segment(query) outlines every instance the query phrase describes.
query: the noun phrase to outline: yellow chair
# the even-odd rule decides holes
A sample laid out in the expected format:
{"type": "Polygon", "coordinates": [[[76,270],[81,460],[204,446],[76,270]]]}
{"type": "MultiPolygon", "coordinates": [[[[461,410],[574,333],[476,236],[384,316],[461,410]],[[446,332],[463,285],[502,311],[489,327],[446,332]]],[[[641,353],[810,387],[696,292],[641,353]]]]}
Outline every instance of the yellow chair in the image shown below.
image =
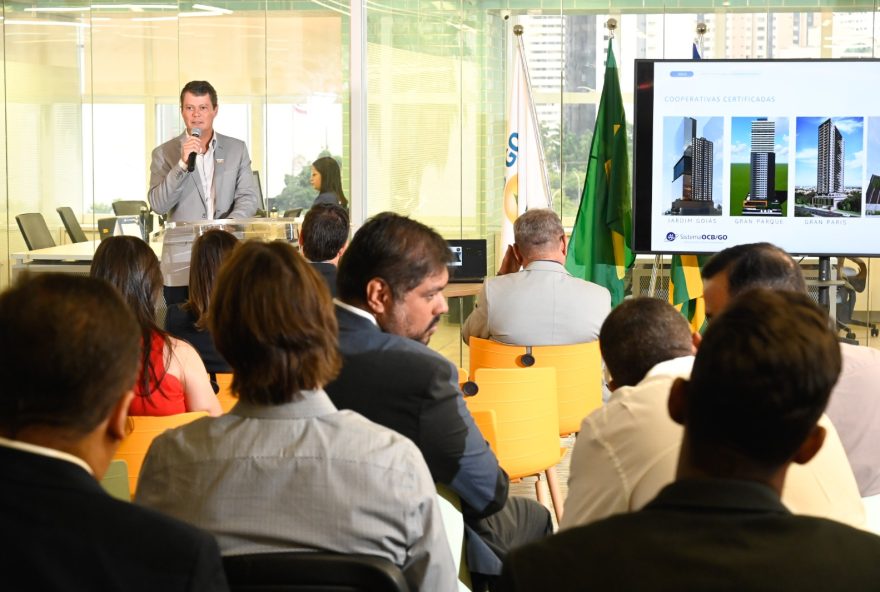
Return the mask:
{"type": "Polygon", "coordinates": [[[457,366],[459,387],[461,387],[464,383],[468,381],[469,377],[467,371],[460,367],[457,366]]]}
{"type": "Polygon", "coordinates": [[[497,446],[497,417],[493,408],[480,411],[471,411],[472,416],[478,428],[493,452],[497,458],[498,453],[497,446]]]}
{"type": "MultiPolygon", "coordinates": [[[[545,474],[557,520],[561,518],[563,501],[559,489],[555,469],[562,457],[558,433],[558,410],[554,394],[556,390],[556,370],[551,368],[497,369],[476,369],[474,380],[466,385],[470,393],[476,388],[476,394],[465,398],[467,407],[475,415],[494,410],[495,418],[495,450],[500,464],[512,479],[535,475],[545,474]]],[[[546,497],[538,481],[536,485],[537,500],[546,505],[546,497]]]]}
{"type": "Polygon", "coordinates": [[[218,373],[215,375],[219,389],[217,396],[224,413],[228,413],[238,401],[238,398],[232,394],[231,386],[233,375],[232,373],[218,373]]]}
{"type": "Polygon", "coordinates": [[[134,496],[140,471],[146,454],[153,440],[165,430],[181,426],[200,418],[208,416],[207,412],[201,411],[165,416],[129,416],[128,421],[130,431],[120,445],[113,459],[125,460],[129,469],[128,478],[130,495],[134,496]]]}
{"type": "Polygon", "coordinates": [[[471,336],[469,340],[470,354],[470,373],[472,377],[477,368],[522,368],[529,367],[540,368],[551,367],[557,370],[557,392],[559,411],[559,434],[565,436],[579,431],[582,420],[590,413],[602,405],[602,367],[598,341],[587,343],[559,346],[513,346],[471,336]]]}
{"type": "Polygon", "coordinates": [[[126,461],[117,459],[112,460],[104,476],[101,481],[102,488],[114,498],[127,502],[131,501],[128,476],[127,465],[126,461]]]}

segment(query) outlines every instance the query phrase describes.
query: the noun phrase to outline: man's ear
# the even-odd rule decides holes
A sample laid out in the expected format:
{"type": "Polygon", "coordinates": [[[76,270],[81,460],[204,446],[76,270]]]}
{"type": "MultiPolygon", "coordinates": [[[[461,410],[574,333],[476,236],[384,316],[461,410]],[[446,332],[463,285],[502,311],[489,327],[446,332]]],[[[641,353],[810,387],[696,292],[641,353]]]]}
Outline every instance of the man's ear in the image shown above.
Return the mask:
{"type": "Polygon", "coordinates": [[[682,378],[677,378],[671,386],[667,404],[669,414],[673,421],[681,425],[685,425],[686,414],[685,409],[686,403],[686,399],[688,395],[689,381],[682,378]]]}
{"type": "Polygon", "coordinates": [[[393,301],[393,295],[390,287],[384,279],[376,277],[368,281],[366,288],[366,304],[369,312],[375,315],[382,315],[389,311],[393,301]]]}
{"type": "Polygon", "coordinates": [[[339,250],[336,255],[336,259],[341,258],[348,246],[348,242],[347,242],[343,244],[343,245],[339,250]]]}
{"type": "Polygon", "coordinates": [[[824,442],[826,435],[826,431],[823,426],[815,425],[810,432],[793,457],[792,462],[799,464],[805,464],[811,460],[820,450],[824,442]]]}
{"type": "Polygon", "coordinates": [[[569,242],[566,236],[564,234],[561,240],[562,240],[561,250],[563,256],[567,256],[568,246],[569,246],[569,242]]]}
{"type": "Polygon", "coordinates": [[[127,434],[126,426],[128,417],[128,410],[131,402],[134,396],[134,391],[130,390],[125,393],[111,410],[107,427],[107,432],[110,439],[117,441],[124,439],[127,434]]]}
{"type": "Polygon", "coordinates": [[[692,333],[692,354],[695,355],[699,348],[702,341],[702,335],[698,332],[700,331],[696,331],[692,333]]]}
{"type": "Polygon", "coordinates": [[[302,248],[304,243],[304,239],[301,230],[298,234],[298,244],[300,248],[300,252],[302,255],[302,248]]]}

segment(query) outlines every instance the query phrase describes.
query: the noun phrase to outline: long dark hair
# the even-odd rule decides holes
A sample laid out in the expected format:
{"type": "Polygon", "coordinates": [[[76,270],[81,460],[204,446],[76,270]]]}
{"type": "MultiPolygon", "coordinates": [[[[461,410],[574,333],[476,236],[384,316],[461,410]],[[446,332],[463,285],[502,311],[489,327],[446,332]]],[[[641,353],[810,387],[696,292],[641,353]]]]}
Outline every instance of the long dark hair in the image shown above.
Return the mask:
{"type": "MultiPolygon", "coordinates": [[[[103,240],[97,249],[91,267],[90,276],[107,281],[117,289],[134,313],[140,327],[142,342],[141,371],[137,383],[143,396],[149,397],[151,390],[150,386],[151,382],[162,390],[160,386],[168,370],[163,369],[163,373],[160,377],[150,361],[153,334],[157,333],[162,336],[164,348],[170,353],[171,344],[169,335],[157,325],[155,318],[155,304],[162,289],[163,283],[159,260],[151,248],[140,238],[129,236],[114,236],[103,240]]],[[[163,366],[167,369],[168,363],[167,358],[163,366]]]]}
{"type": "Polygon", "coordinates": [[[321,185],[319,189],[319,193],[335,193],[340,205],[347,208],[348,202],[345,196],[342,186],[340,166],[336,160],[329,156],[324,156],[313,162],[312,165],[321,176],[321,185]]]}
{"type": "Polygon", "coordinates": [[[189,298],[182,308],[192,312],[196,319],[195,325],[197,329],[204,330],[207,326],[207,315],[211,294],[219,268],[238,242],[237,238],[229,232],[219,229],[210,229],[193,242],[189,279],[189,298]]]}

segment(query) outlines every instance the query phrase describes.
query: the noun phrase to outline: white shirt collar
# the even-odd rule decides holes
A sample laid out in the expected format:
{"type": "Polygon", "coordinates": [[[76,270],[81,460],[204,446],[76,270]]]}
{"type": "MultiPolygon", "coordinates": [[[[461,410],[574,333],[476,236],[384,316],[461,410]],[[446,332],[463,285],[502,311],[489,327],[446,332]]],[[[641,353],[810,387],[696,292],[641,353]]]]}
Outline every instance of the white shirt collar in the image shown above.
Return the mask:
{"type": "Polygon", "coordinates": [[[94,473],[89,465],[82,459],[76,456],[56,449],[45,447],[30,443],[0,437],[0,446],[14,449],[30,453],[65,461],[78,465],[88,472],[89,474],[94,476],[94,473]]]}
{"type": "Polygon", "coordinates": [[[332,299],[336,305],[352,313],[367,319],[372,323],[377,326],[379,326],[374,316],[370,313],[362,309],[343,302],[336,298],[332,299]]]}
{"type": "Polygon", "coordinates": [[[666,360],[657,364],[648,371],[643,380],[655,376],[676,376],[689,377],[695,359],[693,355],[689,355],[666,360]]]}

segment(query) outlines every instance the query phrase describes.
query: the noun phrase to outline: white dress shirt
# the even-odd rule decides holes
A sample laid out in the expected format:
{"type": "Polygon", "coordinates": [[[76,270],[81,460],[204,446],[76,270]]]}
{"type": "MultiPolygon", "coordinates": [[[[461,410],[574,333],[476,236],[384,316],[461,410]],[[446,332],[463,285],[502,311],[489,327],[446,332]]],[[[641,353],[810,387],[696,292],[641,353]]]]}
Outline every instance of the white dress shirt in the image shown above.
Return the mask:
{"type": "MultiPolygon", "coordinates": [[[[607,404],[584,419],[571,458],[568,495],[560,528],[567,529],[616,514],[640,509],[675,477],[683,429],[668,416],[667,405],[669,390],[675,378],[689,378],[694,357],[685,356],[660,363],[651,369],[639,384],[615,390],[607,404]]],[[[818,454],[806,465],[791,464],[782,494],[782,502],[794,513],[823,517],[860,527],[865,527],[865,514],[853,474],[836,430],[824,414],[819,422],[827,431],[825,442],[818,454]]]]}
{"type": "Polygon", "coordinates": [[[81,458],[63,451],[34,444],[0,437],[0,445],[5,447],[60,460],[66,461],[81,467],[91,475],[95,475],[90,466],[81,458]]]}

